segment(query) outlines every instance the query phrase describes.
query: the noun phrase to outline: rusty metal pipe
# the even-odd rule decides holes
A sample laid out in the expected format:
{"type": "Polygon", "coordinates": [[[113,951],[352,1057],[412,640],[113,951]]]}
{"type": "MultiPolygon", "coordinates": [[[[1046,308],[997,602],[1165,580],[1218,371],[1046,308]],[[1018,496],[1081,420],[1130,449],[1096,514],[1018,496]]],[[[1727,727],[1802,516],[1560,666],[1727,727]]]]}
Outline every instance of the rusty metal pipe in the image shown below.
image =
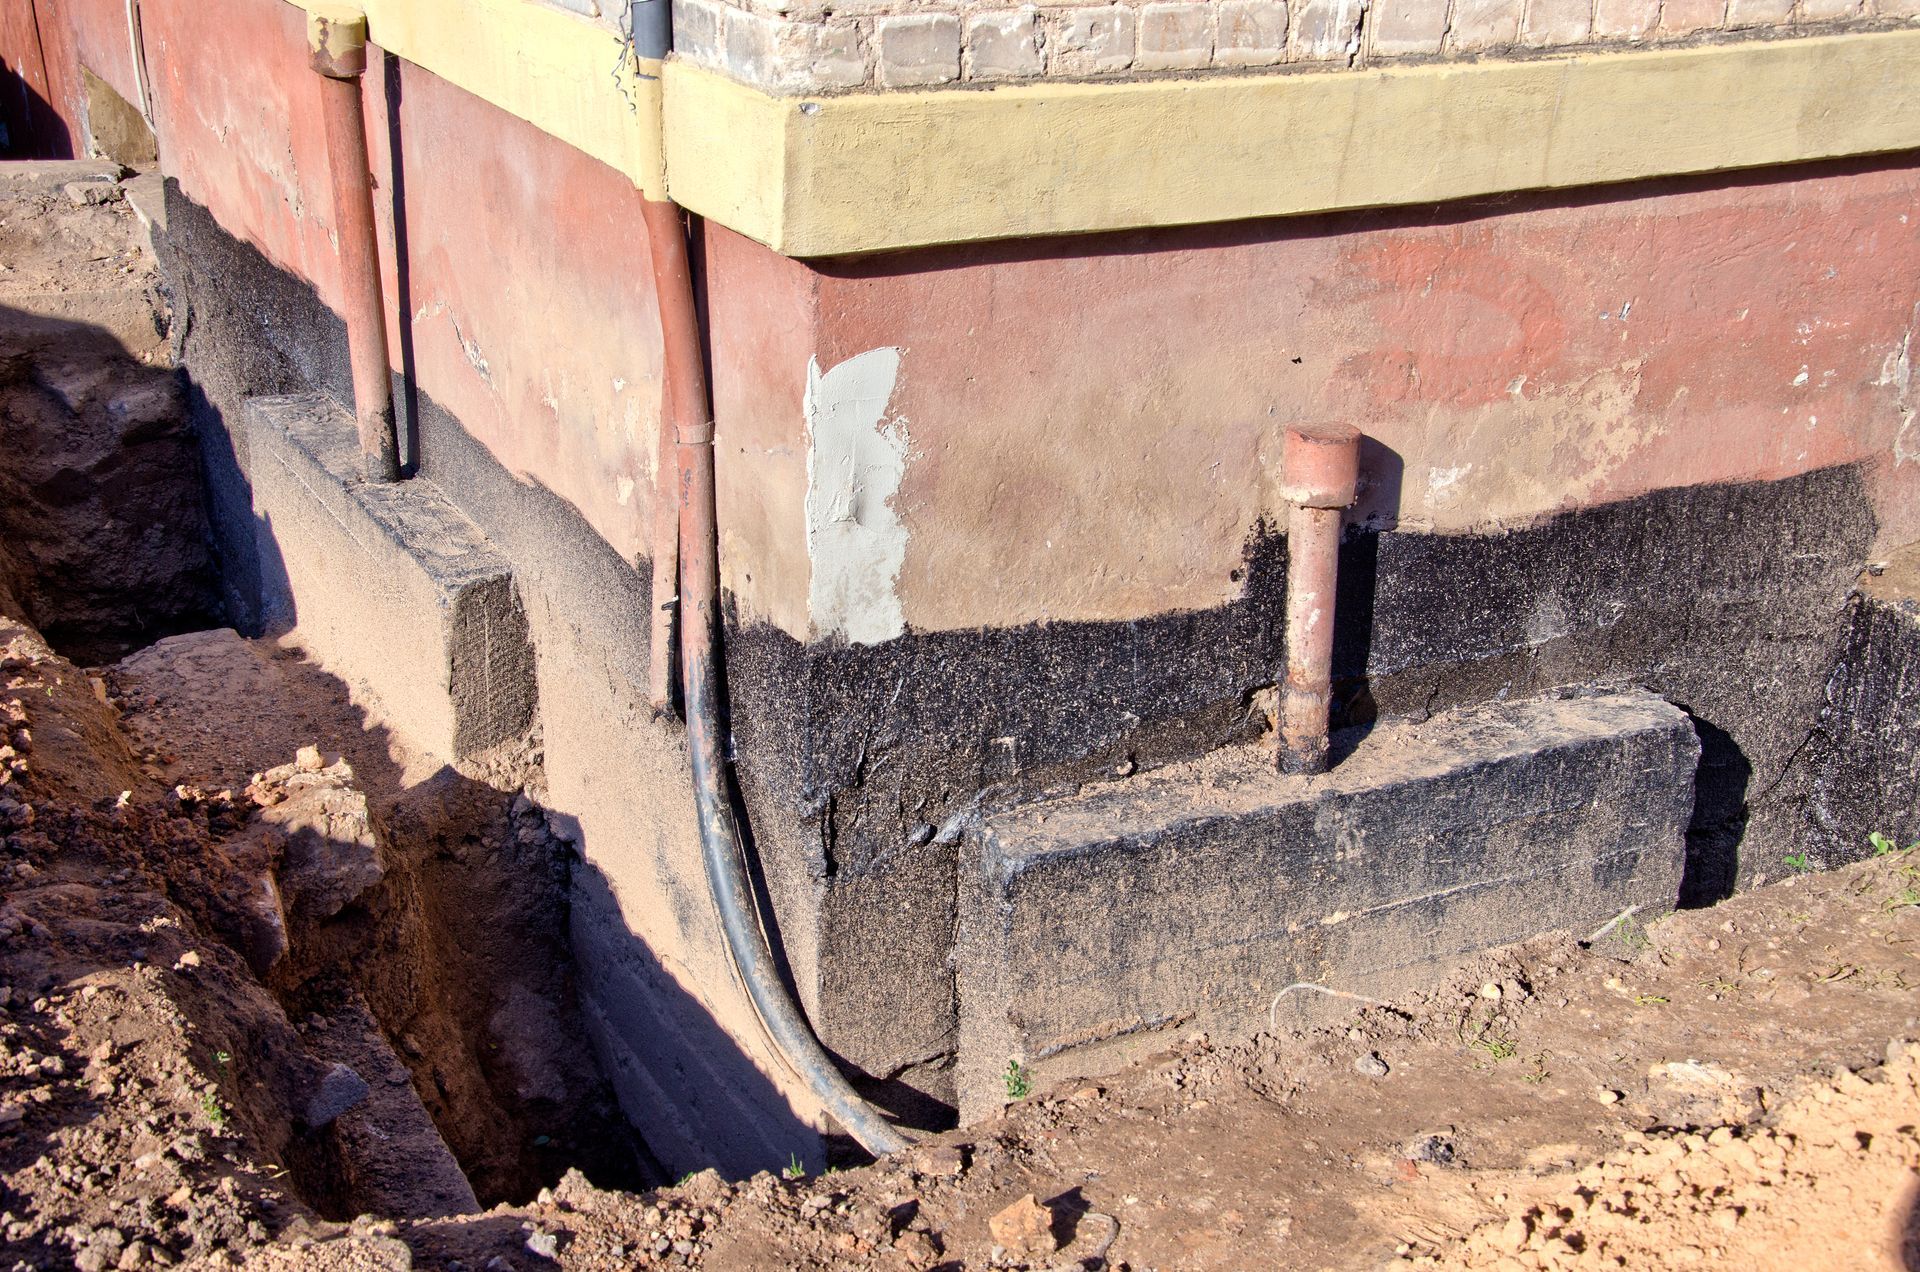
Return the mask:
{"type": "Polygon", "coordinates": [[[1287,540],[1286,667],[1281,686],[1278,768],[1288,774],[1315,774],[1327,771],[1334,608],[1343,513],[1356,495],[1358,432],[1348,425],[1293,426],[1287,430],[1281,496],[1289,505],[1287,540]]]}
{"type": "Polygon", "coordinates": [[[650,699],[656,717],[672,714],[676,619],[679,602],[679,500],[677,495],[678,439],[683,431],[695,436],[702,427],[711,430],[712,419],[701,338],[691,276],[686,225],[680,207],[670,201],[642,200],[663,344],[663,395],[656,461],[653,534],[650,699]]]}
{"type": "Polygon", "coordinates": [[[367,62],[367,27],[364,13],[349,7],[320,6],[308,12],[308,37],[312,68],[322,77],[321,96],[334,215],[336,243],[353,384],[355,415],[365,479],[388,483],[399,478],[398,451],[392,397],[385,307],[380,274],[362,82],[367,62]]]}

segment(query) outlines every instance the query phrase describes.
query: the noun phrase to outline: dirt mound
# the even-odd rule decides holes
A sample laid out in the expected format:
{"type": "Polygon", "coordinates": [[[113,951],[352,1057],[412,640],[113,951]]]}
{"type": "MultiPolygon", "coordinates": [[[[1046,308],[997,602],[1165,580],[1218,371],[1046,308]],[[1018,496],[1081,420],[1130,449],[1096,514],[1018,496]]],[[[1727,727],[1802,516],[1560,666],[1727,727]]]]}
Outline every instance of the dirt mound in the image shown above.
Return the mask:
{"type": "Polygon", "coordinates": [[[1408,1256],[1409,1266],[1454,1268],[1721,1267],[1791,1270],[1844,1266],[1860,1272],[1906,1272],[1920,1265],[1920,1228],[1915,1227],[1916,1183],[1920,1176],[1920,1046],[1897,1042],[1884,1065],[1857,1073],[1844,1067],[1785,1106],[1771,1124],[1627,1135],[1628,1145],[1575,1174],[1559,1176],[1552,1197],[1489,1224],[1438,1253],[1408,1256]]]}
{"type": "MultiPolygon", "coordinates": [[[[28,627],[0,617],[0,1131],[5,1213],[0,1215],[0,1265],[106,1267],[253,1264],[269,1240],[313,1239],[388,1267],[380,1232],[323,1222],[365,1211],[420,1219],[479,1211],[475,1190],[523,1198],[580,1162],[610,1182],[636,1179],[628,1131],[594,1070],[571,1006],[564,942],[564,846],[529,802],[438,771],[394,793],[310,745],[235,790],[174,781],[178,755],[161,756],[128,732],[119,704],[148,724],[190,704],[163,649],[92,678],[58,656],[28,627]]],[[[287,650],[268,653],[228,632],[171,642],[191,682],[206,684],[222,666],[257,691],[272,685],[281,729],[357,718],[342,689],[287,650]]],[[[244,729],[250,713],[222,722],[201,714],[198,741],[228,760],[280,742],[219,734],[244,729]]],[[[348,741],[384,751],[380,733],[354,725],[348,741]]],[[[389,757],[376,776],[420,771],[389,757]]]]}

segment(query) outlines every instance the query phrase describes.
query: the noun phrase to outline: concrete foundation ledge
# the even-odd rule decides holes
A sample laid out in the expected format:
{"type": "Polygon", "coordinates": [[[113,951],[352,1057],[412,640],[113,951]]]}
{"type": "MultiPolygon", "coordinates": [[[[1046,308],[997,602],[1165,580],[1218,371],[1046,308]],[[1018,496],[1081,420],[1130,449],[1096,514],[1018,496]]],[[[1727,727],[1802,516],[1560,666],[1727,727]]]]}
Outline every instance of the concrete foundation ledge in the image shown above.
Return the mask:
{"type": "Polygon", "coordinates": [[[297,626],[302,639],[329,670],[372,693],[386,722],[417,746],[455,762],[471,762],[525,740],[533,723],[537,692],[528,628],[506,559],[440,491],[423,479],[383,485],[361,481],[354,420],[324,395],[249,398],[245,411],[263,587],[262,612],[273,627],[297,626]]]}
{"type": "Polygon", "coordinates": [[[1678,894],[1699,746],[1687,715],[1650,693],[1622,692],[1492,703],[1335,740],[1336,768],[1316,778],[1278,776],[1265,749],[1242,748],[990,816],[971,839],[961,872],[957,974],[961,1021],[961,1117],[971,1121],[1002,1104],[1009,1059],[1047,1080],[1108,1070],[1176,1025],[1243,1037],[1267,1026],[1269,1004],[1283,987],[1300,980],[1377,995],[1416,985],[1462,954],[1560,928],[1586,933],[1632,905],[1652,914],[1672,907],[1678,894]]]}

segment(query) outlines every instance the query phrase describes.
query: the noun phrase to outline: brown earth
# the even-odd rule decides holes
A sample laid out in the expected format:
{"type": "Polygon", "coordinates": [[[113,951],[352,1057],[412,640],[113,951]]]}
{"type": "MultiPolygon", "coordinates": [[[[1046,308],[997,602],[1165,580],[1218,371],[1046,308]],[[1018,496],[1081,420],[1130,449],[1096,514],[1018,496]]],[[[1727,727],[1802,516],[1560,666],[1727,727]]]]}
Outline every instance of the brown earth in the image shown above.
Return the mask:
{"type": "Polygon", "coordinates": [[[214,611],[213,578],[198,470],[199,452],[188,425],[185,387],[167,357],[171,320],[145,224],[129,199],[129,187],[153,197],[152,186],[122,185],[115,164],[95,163],[0,165],[0,456],[0,596],[14,599],[5,611],[26,617],[57,647],[85,660],[108,660],[164,634],[206,626],[214,611]]]}

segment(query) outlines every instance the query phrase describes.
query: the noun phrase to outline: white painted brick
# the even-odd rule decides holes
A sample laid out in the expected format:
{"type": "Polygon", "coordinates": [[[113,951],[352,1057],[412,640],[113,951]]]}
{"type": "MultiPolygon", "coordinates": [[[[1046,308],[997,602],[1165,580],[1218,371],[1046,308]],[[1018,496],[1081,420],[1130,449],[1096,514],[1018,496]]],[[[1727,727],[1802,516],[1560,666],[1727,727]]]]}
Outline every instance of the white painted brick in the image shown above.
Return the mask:
{"type": "Polygon", "coordinates": [[[1219,0],[1214,64],[1224,67],[1248,67],[1272,65],[1284,61],[1290,10],[1284,0],[1219,0]]]}
{"type": "Polygon", "coordinates": [[[1517,41],[1522,7],[1521,0],[1455,0],[1448,40],[1448,48],[1460,51],[1477,51],[1511,46],[1517,41]]]}
{"type": "Polygon", "coordinates": [[[1727,0],[1663,0],[1659,30],[1666,35],[1679,35],[1720,28],[1724,22],[1727,0]]]}
{"type": "Polygon", "coordinates": [[[790,70],[786,87],[798,92],[814,89],[852,88],[863,85],[868,77],[865,51],[861,46],[859,29],[854,23],[848,22],[829,25],[806,23],[788,24],[794,36],[785,59],[790,70]]]}
{"type": "Polygon", "coordinates": [[[1560,47],[1584,41],[1590,37],[1593,0],[1528,0],[1521,30],[1522,43],[1536,47],[1560,47]]]}
{"type": "Polygon", "coordinates": [[[951,82],[959,77],[960,39],[960,20],[953,14],[919,14],[878,18],[874,24],[876,52],[876,79],[882,87],[926,86],[951,82]]]}
{"type": "Polygon", "coordinates": [[[1040,38],[1039,10],[1031,5],[1017,10],[970,15],[966,24],[967,74],[973,80],[998,80],[1036,77],[1045,73],[1045,59],[1040,38]]]}
{"type": "Polygon", "coordinates": [[[1134,55],[1135,19],[1132,10],[1115,6],[1066,9],[1057,15],[1050,45],[1052,68],[1059,73],[1069,75],[1097,75],[1124,72],[1131,67],[1134,55]]]}
{"type": "Polygon", "coordinates": [[[1357,51],[1356,37],[1365,6],[1364,0],[1298,0],[1292,7],[1293,19],[1289,47],[1289,59],[1306,61],[1345,59],[1357,51]]]}
{"type": "Polygon", "coordinates": [[[1920,17],[1920,0],[1872,0],[1871,8],[1877,16],[1890,17],[1920,17]]]}
{"type": "Polygon", "coordinates": [[[1448,0],[1374,0],[1368,21],[1372,52],[1380,56],[1400,56],[1439,53],[1447,27],[1448,0]]]}
{"type": "Polygon", "coordinates": [[[1204,3],[1149,3],[1140,8],[1137,20],[1138,43],[1134,69],[1143,71],[1205,68],[1210,63],[1213,46],[1214,4],[1204,3]]]}
{"type": "Polygon", "coordinates": [[[1598,39],[1639,41],[1656,28],[1659,20],[1660,0],[1596,0],[1593,22],[1593,34],[1598,39]]]}
{"type": "Polygon", "coordinates": [[[1789,19],[1795,0],[1729,0],[1725,23],[1728,28],[1733,29],[1782,25],[1789,19]]]}
{"type": "Polygon", "coordinates": [[[1857,16],[1862,8],[1861,0],[1800,0],[1800,16],[1803,21],[1818,21],[1842,19],[1857,16]]]}
{"type": "Polygon", "coordinates": [[[782,20],[736,8],[726,16],[722,31],[722,67],[735,77],[757,85],[771,85],[779,71],[778,38],[782,20]]]}
{"type": "Polygon", "coordinates": [[[712,67],[725,69],[725,58],[723,46],[726,15],[733,11],[730,7],[707,0],[676,0],[672,7],[673,38],[676,51],[691,60],[712,67]]]}

